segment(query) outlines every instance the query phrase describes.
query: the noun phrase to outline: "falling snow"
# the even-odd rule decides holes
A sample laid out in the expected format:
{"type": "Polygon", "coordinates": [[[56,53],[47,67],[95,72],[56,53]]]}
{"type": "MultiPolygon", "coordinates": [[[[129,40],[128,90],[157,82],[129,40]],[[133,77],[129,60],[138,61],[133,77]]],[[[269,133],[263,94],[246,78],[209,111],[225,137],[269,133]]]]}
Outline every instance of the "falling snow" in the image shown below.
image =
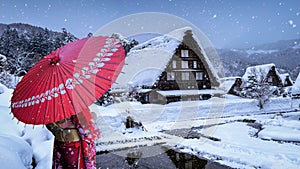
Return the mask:
{"type": "Polygon", "coordinates": [[[288,22],[294,29],[296,26],[296,25],[293,20],[289,20],[288,22]]]}
{"type": "MultiPolygon", "coordinates": [[[[77,37],[81,38],[86,36],[87,32],[93,33],[105,25],[109,24],[116,19],[133,14],[141,13],[149,11],[153,11],[161,13],[165,13],[177,16],[192,23],[202,31],[206,33],[208,37],[215,46],[233,46],[241,44],[245,41],[252,43],[262,43],[287,39],[291,39],[299,34],[299,30],[295,29],[300,15],[299,7],[300,1],[288,1],[284,0],[276,1],[259,0],[251,1],[243,1],[237,4],[234,0],[224,1],[218,1],[222,5],[218,5],[213,1],[190,1],[184,0],[179,2],[174,0],[160,1],[156,0],[152,1],[145,1],[137,2],[133,1],[125,2],[121,1],[118,6],[113,5],[109,0],[97,1],[78,1],[71,3],[62,3],[57,0],[52,1],[41,1],[15,2],[7,1],[1,3],[1,23],[11,23],[15,22],[28,23],[38,23],[34,26],[46,27],[51,30],[58,31],[64,27],[77,37]],[[283,28],[287,25],[292,29],[283,28]],[[284,36],[278,33],[284,31],[284,36]],[[247,35],[244,35],[245,31],[247,31],[247,35]],[[257,36],[259,30],[261,34],[257,36]],[[292,25],[289,20],[293,21],[292,25]],[[57,18],[61,18],[60,22],[57,18]],[[215,22],[211,22],[213,18],[215,22]]],[[[143,25],[145,31],[148,25],[143,25]]]]}

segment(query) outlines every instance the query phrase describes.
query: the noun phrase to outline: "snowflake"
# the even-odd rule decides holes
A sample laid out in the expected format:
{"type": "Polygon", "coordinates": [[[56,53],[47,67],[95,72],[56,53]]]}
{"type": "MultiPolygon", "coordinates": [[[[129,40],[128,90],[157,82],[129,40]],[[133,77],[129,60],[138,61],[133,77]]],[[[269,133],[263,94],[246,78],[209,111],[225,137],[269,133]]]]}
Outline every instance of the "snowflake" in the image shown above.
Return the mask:
{"type": "Polygon", "coordinates": [[[257,16],[253,16],[250,18],[255,19],[257,18],[257,16]]]}
{"type": "Polygon", "coordinates": [[[293,20],[289,20],[288,22],[294,29],[296,26],[296,25],[293,20]]]}

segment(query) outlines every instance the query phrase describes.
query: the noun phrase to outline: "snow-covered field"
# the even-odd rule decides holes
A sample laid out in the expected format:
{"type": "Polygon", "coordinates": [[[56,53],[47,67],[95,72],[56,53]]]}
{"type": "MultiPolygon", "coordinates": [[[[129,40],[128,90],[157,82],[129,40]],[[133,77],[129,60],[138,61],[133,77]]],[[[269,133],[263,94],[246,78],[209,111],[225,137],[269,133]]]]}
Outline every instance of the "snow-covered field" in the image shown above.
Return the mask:
{"type": "MultiPolygon", "coordinates": [[[[98,118],[97,123],[101,131],[101,138],[96,141],[98,151],[126,149],[132,147],[156,145],[163,144],[175,149],[209,159],[236,168],[300,168],[300,114],[299,109],[300,99],[281,98],[273,99],[265,105],[264,109],[260,110],[257,106],[257,101],[249,99],[241,99],[237,97],[228,96],[224,98],[214,98],[204,101],[195,101],[171,103],[166,105],[144,104],[133,102],[125,102],[111,105],[107,107],[101,107],[94,105],[89,107],[98,114],[98,118]],[[145,130],[136,128],[126,129],[124,125],[124,121],[129,115],[136,121],[142,122],[145,130]],[[197,137],[187,137],[190,133],[197,137]]],[[[0,146],[1,154],[0,156],[1,168],[31,168],[32,156],[36,159],[37,168],[51,168],[51,161],[53,137],[43,126],[34,126],[17,123],[17,119],[13,119],[8,106],[12,90],[8,89],[1,85],[0,89],[4,91],[0,96],[0,109],[1,113],[0,124],[0,146]]],[[[151,156],[158,152],[145,154],[143,156],[151,156]]]]}
{"type": "MultiPolygon", "coordinates": [[[[98,151],[124,149],[128,147],[149,146],[160,144],[168,145],[180,151],[196,155],[236,168],[300,168],[300,146],[299,142],[300,126],[300,112],[298,112],[300,100],[293,100],[289,98],[280,98],[274,99],[267,103],[262,111],[258,109],[256,100],[244,99],[230,96],[226,98],[215,98],[205,101],[196,101],[171,103],[167,105],[153,105],[149,104],[145,105],[131,102],[125,102],[105,107],[97,107],[99,116],[98,120],[98,124],[101,130],[101,138],[98,142],[98,151]],[[123,123],[128,115],[132,117],[137,121],[141,121],[146,131],[139,129],[125,129],[123,123]],[[198,134],[199,138],[185,138],[186,132],[198,134]],[[222,112],[213,112],[217,110],[222,112]]],[[[144,154],[144,156],[156,155],[158,154],[144,154]]]]}

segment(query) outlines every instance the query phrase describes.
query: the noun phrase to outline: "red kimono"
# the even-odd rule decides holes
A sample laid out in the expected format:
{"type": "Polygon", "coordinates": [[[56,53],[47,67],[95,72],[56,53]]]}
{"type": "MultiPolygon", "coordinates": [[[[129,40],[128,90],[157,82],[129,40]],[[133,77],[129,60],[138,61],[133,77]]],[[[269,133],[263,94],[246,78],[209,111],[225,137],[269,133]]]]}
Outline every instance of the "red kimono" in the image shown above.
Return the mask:
{"type": "MultiPolygon", "coordinates": [[[[82,116],[79,114],[71,117],[72,122],[76,127],[80,137],[80,140],[76,141],[69,142],[65,142],[59,141],[55,138],[53,157],[53,169],[96,169],[96,148],[94,142],[95,138],[100,136],[99,130],[95,130],[93,122],[90,117],[86,116],[82,116]]],[[[86,112],[82,113],[86,115],[86,112]]]]}

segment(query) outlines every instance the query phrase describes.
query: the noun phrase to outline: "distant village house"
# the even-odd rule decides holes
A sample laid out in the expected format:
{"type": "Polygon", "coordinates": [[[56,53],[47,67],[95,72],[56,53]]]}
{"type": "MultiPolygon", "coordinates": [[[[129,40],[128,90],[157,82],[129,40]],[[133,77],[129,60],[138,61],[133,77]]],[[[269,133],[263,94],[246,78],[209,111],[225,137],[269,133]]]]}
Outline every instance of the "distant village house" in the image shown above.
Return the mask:
{"type": "Polygon", "coordinates": [[[236,95],[240,95],[238,94],[242,87],[248,82],[250,77],[252,77],[257,80],[258,83],[262,83],[267,84],[271,86],[275,86],[279,87],[284,90],[282,91],[288,90],[290,89],[285,87],[289,87],[293,85],[293,82],[288,73],[282,74],[279,73],[275,65],[276,64],[270,63],[272,64],[267,64],[252,66],[247,68],[244,75],[241,77],[230,77],[224,78],[220,81],[222,81],[220,88],[224,89],[226,93],[236,95]]]}
{"type": "Polygon", "coordinates": [[[300,98],[300,73],[299,73],[296,80],[295,81],[292,88],[292,96],[295,98],[300,98]]]}

